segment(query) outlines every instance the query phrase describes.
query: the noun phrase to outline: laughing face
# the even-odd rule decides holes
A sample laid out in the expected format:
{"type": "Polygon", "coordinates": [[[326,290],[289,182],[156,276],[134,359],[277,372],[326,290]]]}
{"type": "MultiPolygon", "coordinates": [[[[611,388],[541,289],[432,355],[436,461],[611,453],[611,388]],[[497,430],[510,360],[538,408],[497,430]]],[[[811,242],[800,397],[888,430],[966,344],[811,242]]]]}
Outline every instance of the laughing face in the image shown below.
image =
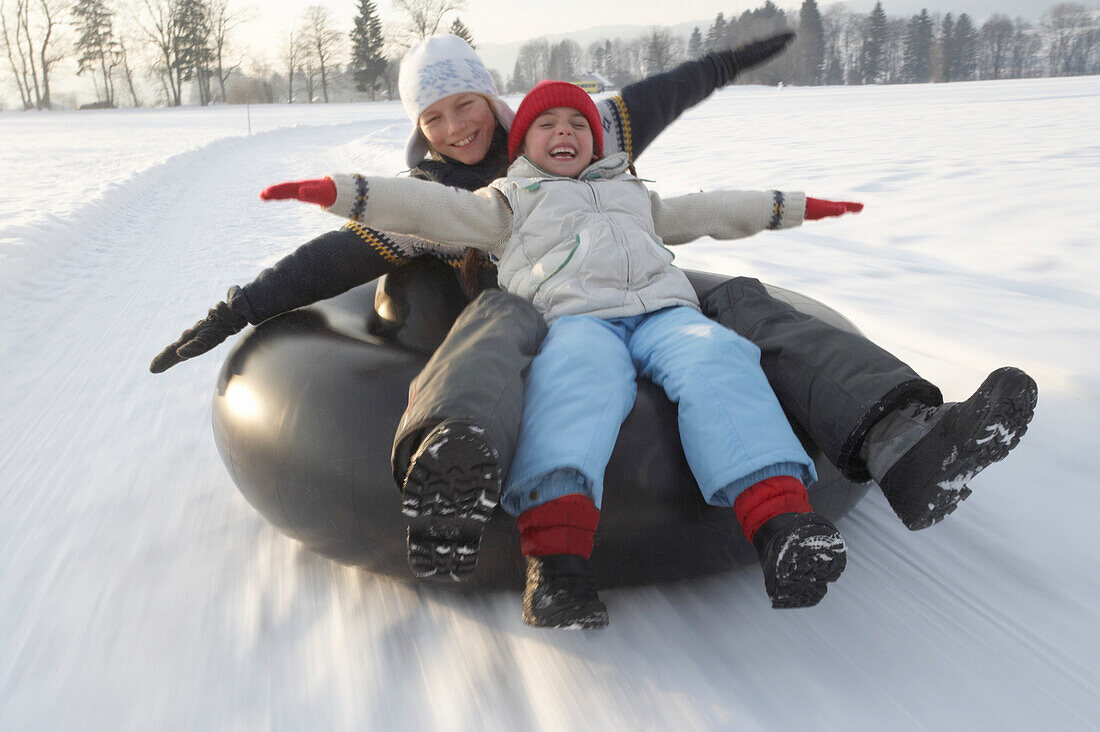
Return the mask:
{"type": "Polygon", "coordinates": [[[459,93],[435,102],[423,111],[418,120],[418,126],[433,151],[467,165],[479,164],[485,157],[491,144],[497,121],[486,98],[476,93],[459,93]]]}
{"type": "Polygon", "coordinates": [[[557,107],[545,111],[534,120],[528,129],[524,141],[524,153],[541,169],[552,174],[567,177],[575,177],[593,162],[593,137],[587,118],[578,110],[568,107],[557,107]]]}

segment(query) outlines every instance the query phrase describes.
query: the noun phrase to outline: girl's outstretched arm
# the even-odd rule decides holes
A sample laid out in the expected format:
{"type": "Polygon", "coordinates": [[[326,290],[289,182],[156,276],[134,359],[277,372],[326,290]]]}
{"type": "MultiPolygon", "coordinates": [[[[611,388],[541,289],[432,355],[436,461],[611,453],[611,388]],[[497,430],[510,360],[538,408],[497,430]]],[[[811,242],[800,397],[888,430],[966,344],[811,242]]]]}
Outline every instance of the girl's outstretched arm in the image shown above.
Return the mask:
{"type": "Polygon", "coordinates": [[[260,193],[263,200],[296,199],[324,206],[332,213],[355,222],[367,224],[376,229],[410,235],[447,245],[476,248],[499,254],[512,233],[512,215],[503,195],[490,187],[471,192],[410,178],[368,177],[356,174],[337,174],[328,178],[277,184],[260,193]]]}
{"type": "Polygon", "coordinates": [[[767,229],[781,229],[799,226],[806,220],[813,220],[860,212],[864,206],[860,203],[809,198],[802,192],[771,191],[721,191],[697,193],[663,199],[656,193],[650,192],[655,231],[667,245],[681,244],[703,236],[710,236],[716,239],[734,239],[749,236],[767,229]]]}

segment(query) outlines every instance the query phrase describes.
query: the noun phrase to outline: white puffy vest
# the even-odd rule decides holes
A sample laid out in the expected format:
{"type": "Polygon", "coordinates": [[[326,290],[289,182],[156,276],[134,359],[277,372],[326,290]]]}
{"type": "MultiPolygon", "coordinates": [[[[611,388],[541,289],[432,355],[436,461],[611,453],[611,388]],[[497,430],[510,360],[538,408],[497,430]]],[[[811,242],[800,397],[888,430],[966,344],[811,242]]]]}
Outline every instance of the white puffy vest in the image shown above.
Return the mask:
{"type": "Polygon", "coordinates": [[[553,176],[542,171],[523,155],[509,168],[508,176],[490,185],[504,194],[514,214],[513,233],[497,265],[500,287],[531,301],[548,321],[563,315],[586,314],[606,319],[638,315],[678,304],[698,308],[697,296],[684,273],[671,265],[673,254],[664,246],[655,231],[649,193],[643,182],[626,172],[629,160],[624,152],[594,162],[575,179],[553,176]]]}

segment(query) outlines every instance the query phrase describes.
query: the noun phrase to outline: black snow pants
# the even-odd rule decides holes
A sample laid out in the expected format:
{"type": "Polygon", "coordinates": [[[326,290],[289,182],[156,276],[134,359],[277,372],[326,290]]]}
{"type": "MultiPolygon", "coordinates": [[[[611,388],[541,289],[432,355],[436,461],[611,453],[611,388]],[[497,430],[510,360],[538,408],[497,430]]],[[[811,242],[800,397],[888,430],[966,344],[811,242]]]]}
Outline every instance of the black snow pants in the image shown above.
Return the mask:
{"type": "MultiPolygon", "coordinates": [[[[846,477],[857,482],[871,479],[859,450],[868,429],[888,412],[915,398],[935,406],[943,402],[939,389],[916,374],[911,368],[861,335],[838,328],[771,296],[758,280],[741,277],[722,284],[702,299],[703,313],[755,343],[761,350],[761,366],[787,414],[846,477]]],[[[523,408],[524,377],[548,329],[541,315],[526,301],[498,290],[487,290],[462,311],[446,338],[410,387],[410,404],[398,427],[393,452],[394,478],[401,484],[410,460],[425,434],[446,418],[468,419],[485,428],[499,451],[502,473],[506,475],[514,454],[523,408]]]]}
{"type": "Polygon", "coordinates": [[[526,300],[497,289],[487,289],[463,309],[443,341],[410,386],[409,404],[398,426],[392,456],[394,479],[402,485],[412,457],[427,433],[445,419],[468,419],[487,430],[490,441],[498,450],[502,475],[506,475],[514,454],[522,416],[526,373],[547,332],[547,326],[541,314],[526,300]]]}
{"type": "Polygon", "coordinates": [[[829,324],[771,296],[758,280],[740,276],[724,283],[707,294],[701,302],[704,314],[755,343],[761,350],[761,365],[788,417],[800,427],[844,476],[858,483],[872,478],[859,452],[866,433],[882,416],[915,398],[936,407],[944,401],[938,387],[919,377],[910,367],[863,336],[829,324]]]}

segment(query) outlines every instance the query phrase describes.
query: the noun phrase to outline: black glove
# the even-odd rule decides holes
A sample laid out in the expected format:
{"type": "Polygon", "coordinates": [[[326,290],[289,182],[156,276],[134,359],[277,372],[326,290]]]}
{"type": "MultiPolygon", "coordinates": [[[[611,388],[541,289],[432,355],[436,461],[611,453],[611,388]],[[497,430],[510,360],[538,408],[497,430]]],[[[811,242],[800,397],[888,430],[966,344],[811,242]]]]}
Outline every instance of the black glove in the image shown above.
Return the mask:
{"type": "Polygon", "coordinates": [[[152,373],[160,373],[182,361],[202,354],[212,349],[230,336],[242,330],[248,323],[247,319],[233,310],[226,302],[219,302],[214,308],[210,309],[207,316],[182,333],[180,337],[155,357],[152,361],[149,368],[152,373]]]}
{"type": "Polygon", "coordinates": [[[730,83],[740,73],[748,70],[769,60],[784,50],[795,39],[795,34],[792,30],[741,45],[734,49],[729,49],[718,52],[728,76],[724,83],[730,83]]]}

